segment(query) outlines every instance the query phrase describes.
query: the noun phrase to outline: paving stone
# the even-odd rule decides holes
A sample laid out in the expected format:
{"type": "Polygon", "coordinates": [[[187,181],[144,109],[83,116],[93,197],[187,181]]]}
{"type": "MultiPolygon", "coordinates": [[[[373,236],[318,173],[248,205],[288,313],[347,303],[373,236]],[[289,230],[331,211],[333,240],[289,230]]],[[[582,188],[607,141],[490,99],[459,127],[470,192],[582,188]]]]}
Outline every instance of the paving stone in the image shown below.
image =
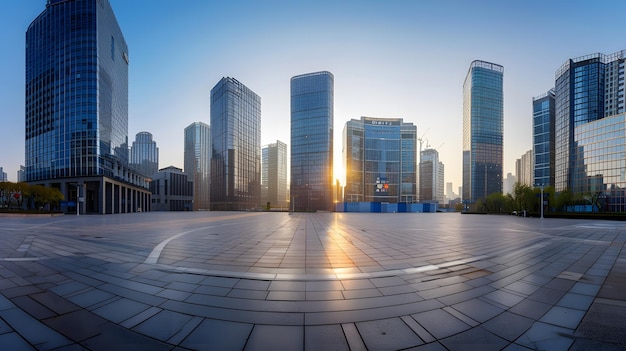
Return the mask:
{"type": "Polygon", "coordinates": [[[192,317],[188,315],[166,310],[163,310],[133,328],[133,330],[160,340],[166,341],[180,331],[186,323],[190,321],[192,317]]]}
{"type": "Polygon", "coordinates": [[[551,324],[564,327],[571,329],[575,329],[583,318],[585,311],[557,306],[553,306],[540,320],[540,321],[551,324]]]}
{"type": "Polygon", "coordinates": [[[6,350],[19,351],[24,350],[37,350],[27,342],[15,332],[10,333],[6,333],[0,334],[0,345],[2,345],[2,348],[6,350]]]}
{"type": "Polygon", "coordinates": [[[192,349],[203,350],[242,350],[253,328],[252,324],[239,323],[224,321],[220,321],[212,319],[204,319],[179,345],[192,349]]]}
{"type": "Polygon", "coordinates": [[[503,312],[504,310],[500,308],[486,302],[482,301],[478,299],[467,301],[457,304],[451,306],[451,307],[476,321],[481,323],[486,321],[490,319],[503,312]]]}
{"type": "Polygon", "coordinates": [[[503,312],[503,313],[484,323],[480,326],[496,335],[511,342],[515,341],[518,337],[525,333],[533,324],[534,320],[523,316],[508,312],[503,312]]]}
{"type": "Polygon", "coordinates": [[[71,344],[72,342],[65,337],[43,323],[37,320],[18,308],[5,310],[0,312],[0,316],[10,327],[31,344],[40,349],[53,349],[71,344]]]}
{"type": "Polygon", "coordinates": [[[411,315],[412,317],[432,335],[437,339],[441,339],[453,335],[470,328],[470,326],[443,310],[433,310],[411,315]]]}
{"type": "Polygon", "coordinates": [[[110,322],[86,310],[79,310],[77,311],[62,315],[47,319],[43,321],[46,325],[50,327],[74,341],[82,341],[97,335],[99,334],[104,325],[110,322]]]}
{"type": "Polygon", "coordinates": [[[517,339],[515,343],[534,350],[544,350],[567,351],[573,342],[572,330],[557,326],[539,322],[535,322],[531,328],[524,334],[517,339]]]}
{"type": "Polygon", "coordinates": [[[450,350],[464,350],[462,349],[471,350],[500,350],[509,344],[508,341],[493,334],[481,327],[476,327],[439,341],[450,350]]]}
{"type": "Polygon", "coordinates": [[[123,298],[112,302],[106,305],[93,310],[93,314],[94,313],[111,321],[115,323],[120,323],[146,310],[151,307],[149,305],[123,298]]]}
{"type": "Polygon", "coordinates": [[[362,336],[365,344],[368,349],[375,350],[397,350],[417,346],[424,343],[400,318],[392,318],[366,322],[356,323],[357,328],[362,336]]]}
{"type": "Polygon", "coordinates": [[[350,349],[342,328],[340,324],[330,324],[332,325],[312,326],[305,326],[304,349],[307,350],[323,350],[348,351],[350,349]]]}
{"type": "Polygon", "coordinates": [[[255,325],[245,346],[244,350],[249,351],[263,350],[272,351],[281,349],[284,350],[292,350],[301,349],[304,344],[304,327],[300,326],[287,326],[265,325],[255,325]]]}

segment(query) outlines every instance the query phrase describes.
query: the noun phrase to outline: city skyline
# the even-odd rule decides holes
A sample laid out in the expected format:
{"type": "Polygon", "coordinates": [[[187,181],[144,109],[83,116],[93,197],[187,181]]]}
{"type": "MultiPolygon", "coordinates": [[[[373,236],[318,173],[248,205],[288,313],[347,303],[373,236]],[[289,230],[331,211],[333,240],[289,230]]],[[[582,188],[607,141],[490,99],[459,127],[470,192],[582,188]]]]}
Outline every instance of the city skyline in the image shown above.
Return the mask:
{"type": "MultiPolygon", "coordinates": [[[[504,174],[513,171],[515,159],[532,145],[532,98],[553,87],[555,71],[569,58],[595,52],[611,53],[623,49],[622,44],[609,34],[619,27],[618,19],[624,4],[600,3],[590,7],[585,2],[551,3],[527,2],[502,6],[488,6],[497,3],[487,1],[478,6],[461,2],[413,3],[400,0],[382,5],[373,2],[339,3],[294,4],[281,2],[220,4],[191,0],[183,7],[174,7],[166,1],[129,1],[111,0],[111,4],[130,48],[129,85],[129,136],[147,130],[159,141],[161,165],[183,167],[182,129],[193,121],[209,122],[209,92],[213,82],[223,76],[231,76],[243,81],[263,99],[262,124],[262,145],[277,139],[289,140],[289,77],[304,73],[327,69],[336,76],[334,129],[339,130],[347,120],[364,115],[399,117],[418,126],[416,131],[437,148],[446,167],[446,182],[461,185],[462,83],[469,63],[477,59],[500,63],[505,67],[504,92],[504,174]],[[237,29],[224,36],[220,29],[227,25],[237,29]],[[574,26],[575,22],[588,23],[594,19],[597,26],[574,26]],[[486,35],[488,40],[472,41],[472,37],[486,35]],[[546,32],[559,40],[536,40],[547,37],[546,32]],[[241,56],[243,50],[251,50],[255,55],[241,56]],[[215,52],[212,48],[218,45],[226,49],[215,52]],[[148,21],[157,17],[159,25],[148,21]]],[[[11,181],[15,181],[17,171],[24,161],[24,34],[28,25],[45,7],[45,0],[27,2],[10,0],[4,3],[2,44],[8,54],[0,63],[3,84],[0,88],[0,115],[5,126],[0,132],[0,150],[21,150],[11,153],[3,152],[0,161],[11,181]]],[[[340,148],[334,147],[335,176],[343,181],[340,148]]],[[[334,145],[340,145],[340,134],[335,132],[334,145]]]]}

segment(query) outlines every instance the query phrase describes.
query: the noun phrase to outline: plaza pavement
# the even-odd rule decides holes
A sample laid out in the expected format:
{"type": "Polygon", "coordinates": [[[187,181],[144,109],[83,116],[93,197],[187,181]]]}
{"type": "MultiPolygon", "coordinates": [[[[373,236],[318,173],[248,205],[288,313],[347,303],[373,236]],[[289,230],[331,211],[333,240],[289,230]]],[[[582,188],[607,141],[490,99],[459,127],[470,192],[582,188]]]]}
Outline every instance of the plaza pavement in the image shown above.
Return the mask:
{"type": "Polygon", "coordinates": [[[191,212],[82,216],[0,218],[0,348],[4,350],[189,350],[596,350],[622,350],[626,348],[626,222],[524,218],[509,216],[461,215],[457,213],[405,214],[191,212]]]}

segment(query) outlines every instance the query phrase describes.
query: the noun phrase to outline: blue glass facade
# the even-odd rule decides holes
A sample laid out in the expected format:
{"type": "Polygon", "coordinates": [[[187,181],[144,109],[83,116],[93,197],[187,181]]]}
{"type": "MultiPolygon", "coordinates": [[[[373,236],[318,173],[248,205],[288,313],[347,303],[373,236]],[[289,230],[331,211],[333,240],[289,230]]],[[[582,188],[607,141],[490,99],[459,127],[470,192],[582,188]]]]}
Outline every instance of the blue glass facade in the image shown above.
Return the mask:
{"type": "Polygon", "coordinates": [[[210,115],[211,133],[211,202],[210,206],[211,210],[236,210],[255,209],[260,207],[261,185],[261,98],[251,90],[237,80],[229,77],[221,79],[211,91],[211,111],[210,115]]]}
{"type": "Polygon", "coordinates": [[[207,124],[200,122],[195,122],[184,129],[184,170],[193,184],[193,210],[206,210],[210,209],[210,167],[211,147],[210,128],[207,124]]]}
{"type": "Polygon", "coordinates": [[[52,0],[47,2],[46,9],[29,25],[26,34],[25,71],[25,176],[27,182],[57,188],[64,194],[65,200],[61,205],[61,210],[69,212],[118,213],[149,210],[149,194],[147,179],[129,167],[128,138],[128,48],[108,0],[80,0],[68,1],[52,0]]]}
{"type": "Polygon", "coordinates": [[[533,144],[534,166],[533,185],[554,186],[555,176],[555,140],[555,93],[553,88],[546,93],[533,99],[533,144]]]}
{"type": "Polygon", "coordinates": [[[46,7],[45,11],[32,22],[26,33],[26,96],[25,115],[26,173],[27,181],[36,181],[56,178],[99,175],[112,176],[115,162],[128,165],[128,48],[108,1],[83,0],[79,1],[52,1],[46,7]]]}
{"type": "Polygon", "coordinates": [[[463,121],[463,202],[468,203],[474,203],[479,199],[486,198],[490,193],[502,193],[503,130],[503,66],[483,61],[473,61],[464,82],[463,121]]]}
{"type": "Polygon", "coordinates": [[[611,55],[597,53],[569,60],[556,71],[555,97],[555,191],[581,189],[580,182],[584,177],[577,151],[578,146],[575,141],[575,132],[577,127],[607,117],[625,112],[624,107],[624,61],[625,50],[611,55]]]}
{"type": "Polygon", "coordinates": [[[383,118],[361,117],[361,119],[348,121],[345,126],[343,136],[343,156],[346,169],[346,185],[344,189],[344,202],[413,202],[417,200],[416,187],[416,127],[411,123],[404,123],[402,119],[394,118],[383,118]]]}
{"type": "Polygon", "coordinates": [[[576,126],[574,130],[574,147],[572,151],[572,156],[574,167],[571,172],[571,191],[576,194],[584,194],[600,211],[617,212],[626,212],[626,115],[623,113],[576,126]]]}
{"type": "Polygon", "coordinates": [[[290,191],[292,206],[295,210],[333,210],[333,146],[334,76],[329,72],[323,71],[296,76],[291,78],[291,186],[290,191]]]}

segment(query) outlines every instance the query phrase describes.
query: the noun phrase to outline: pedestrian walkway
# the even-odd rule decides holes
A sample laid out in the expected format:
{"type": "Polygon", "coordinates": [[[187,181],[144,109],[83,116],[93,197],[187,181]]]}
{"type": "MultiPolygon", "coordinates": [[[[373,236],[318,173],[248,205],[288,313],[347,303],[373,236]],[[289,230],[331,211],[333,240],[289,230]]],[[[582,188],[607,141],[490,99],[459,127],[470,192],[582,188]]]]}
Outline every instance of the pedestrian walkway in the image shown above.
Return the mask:
{"type": "Polygon", "coordinates": [[[3,218],[0,233],[0,346],[12,350],[197,350],[553,350],[626,349],[626,223],[618,222],[466,215],[456,213],[414,214],[302,213],[187,212],[183,213],[144,213],[106,216],[3,218]]]}

